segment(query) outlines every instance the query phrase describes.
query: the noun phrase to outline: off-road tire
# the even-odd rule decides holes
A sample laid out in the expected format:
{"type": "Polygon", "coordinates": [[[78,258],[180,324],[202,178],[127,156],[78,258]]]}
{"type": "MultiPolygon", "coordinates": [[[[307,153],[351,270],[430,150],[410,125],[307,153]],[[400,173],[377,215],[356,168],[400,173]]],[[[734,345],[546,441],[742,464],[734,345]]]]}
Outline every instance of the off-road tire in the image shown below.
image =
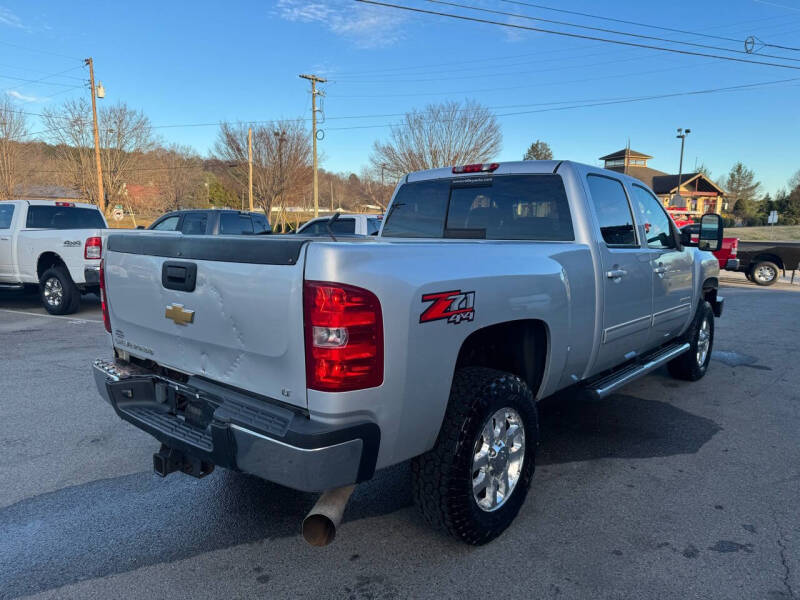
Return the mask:
{"type": "Polygon", "coordinates": [[[46,270],[40,279],[40,297],[43,304],[48,313],[55,315],[63,315],[75,313],[80,309],[80,291],[72,280],[66,268],[62,265],[56,265],[46,270]],[[60,302],[55,304],[49,302],[45,292],[48,280],[55,278],[61,285],[62,294],[60,302]]]}
{"type": "Polygon", "coordinates": [[[538,419],[535,401],[530,389],[519,377],[498,370],[476,367],[459,369],[454,376],[447,410],[434,449],[412,460],[413,499],[427,522],[474,546],[484,544],[499,536],[515,518],[525,500],[534,471],[535,447],[538,440],[538,419]],[[523,465],[516,485],[505,502],[492,512],[481,510],[474,497],[472,487],[472,463],[475,443],[485,423],[497,411],[506,407],[513,408],[521,417],[524,428],[525,442],[523,465]]]}
{"type": "Polygon", "coordinates": [[[774,263],[770,261],[760,261],[753,266],[750,272],[751,274],[752,281],[758,285],[763,286],[770,286],[775,284],[778,280],[780,276],[780,268],[774,263]],[[774,274],[773,279],[765,280],[758,277],[759,269],[771,270],[774,274]]]}
{"type": "Polygon", "coordinates": [[[690,349],[686,352],[668,363],[667,367],[671,376],[675,378],[690,381],[696,381],[702,378],[706,373],[713,349],[714,333],[714,314],[710,303],[706,301],[701,301],[694,318],[683,340],[690,343],[690,349]],[[707,320],[710,328],[710,336],[709,343],[705,358],[701,364],[698,360],[698,346],[701,328],[704,320],[707,320]]]}

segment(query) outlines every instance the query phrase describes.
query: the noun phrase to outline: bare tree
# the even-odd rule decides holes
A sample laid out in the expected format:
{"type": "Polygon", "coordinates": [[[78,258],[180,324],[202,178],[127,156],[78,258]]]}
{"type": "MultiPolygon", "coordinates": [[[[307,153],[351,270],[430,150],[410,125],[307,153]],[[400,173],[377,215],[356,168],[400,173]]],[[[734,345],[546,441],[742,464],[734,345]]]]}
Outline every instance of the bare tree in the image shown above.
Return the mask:
{"type": "Polygon", "coordinates": [[[154,180],[164,203],[160,208],[164,210],[178,210],[196,202],[195,195],[202,183],[202,160],[191,147],[183,145],[173,144],[165,148],[159,148],[154,152],[156,161],[158,165],[154,180]]]}
{"type": "MultiPolygon", "coordinates": [[[[311,161],[310,134],[301,120],[280,120],[253,128],[253,174],[254,200],[265,212],[269,218],[274,202],[290,193],[295,193],[309,177],[311,161]]],[[[248,179],[248,145],[247,141],[248,125],[244,123],[221,123],[215,147],[215,154],[217,158],[231,165],[232,173],[240,184],[246,186],[248,179]]]]}
{"type": "Polygon", "coordinates": [[[21,142],[28,132],[26,116],[17,110],[14,105],[7,97],[0,100],[0,200],[8,199],[15,196],[15,188],[20,178],[21,164],[25,149],[21,142]]]}
{"type": "MultiPolygon", "coordinates": [[[[140,111],[132,109],[122,102],[99,110],[98,123],[104,186],[109,206],[123,195],[125,182],[130,179],[131,175],[142,155],[154,147],[149,119],[140,111]]],[[[84,99],[66,101],[60,108],[43,110],[43,119],[51,142],[55,144],[66,182],[81,192],[94,203],[98,203],[96,169],[94,154],[93,128],[90,103],[84,99]]]]}
{"type": "Polygon", "coordinates": [[[462,103],[454,101],[429,105],[422,110],[406,113],[403,124],[392,127],[389,142],[375,142],[371,162],[378,170],[383,165],[387,174],[396,179],[411,171],[461,164],[485,162],[493,158],[501,149],[502,135],[497,120],[490,110],[477,102],[468,100],[462,103]]]}

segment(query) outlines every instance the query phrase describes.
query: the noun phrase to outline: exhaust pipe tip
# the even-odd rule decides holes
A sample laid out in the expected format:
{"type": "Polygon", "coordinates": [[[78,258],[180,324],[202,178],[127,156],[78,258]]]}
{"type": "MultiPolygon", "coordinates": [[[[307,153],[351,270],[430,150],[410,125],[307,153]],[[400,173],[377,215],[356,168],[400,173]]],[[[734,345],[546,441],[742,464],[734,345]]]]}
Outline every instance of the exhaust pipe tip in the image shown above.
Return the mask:
{"type": "Polygon", "coordinates": [[[316,547],[323,547],[328,545],[335,539],[337,527],[341,522],[346,505],[354,489],[354,484],[329,490],[323,493],[302,522],[302,535],[309,544],[316,547]]]}
{"type": "Polygon", "coordinates": [[[328,545],[334,541],[336,533],[336,526],[332,520],[326,516],[321,514],[310,514],[303,520],[302,527],[302,534],[305,540],[311,545],[317,547],[323,547],[328,545]]]}

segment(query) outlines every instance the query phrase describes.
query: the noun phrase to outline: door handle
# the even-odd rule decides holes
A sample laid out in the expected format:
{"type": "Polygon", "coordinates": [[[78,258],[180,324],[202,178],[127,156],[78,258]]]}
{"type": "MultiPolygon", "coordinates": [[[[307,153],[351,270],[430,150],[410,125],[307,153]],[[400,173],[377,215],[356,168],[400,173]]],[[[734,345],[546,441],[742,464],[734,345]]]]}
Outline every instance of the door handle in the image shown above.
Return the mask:
{"type": "Polygon", "coordinates": [[[623,269],[615,269],[609,270],[606,274],[607,278],[612,279],[617,279],[627,275],[627,271],[623,269]]]}
{"type": "Polygon", "coordinates": [[[666,267],[662,265],[658,265],[658,266],[654,268],[654,273],[659,274],[657,275],[662,275],[666,273],[667,269],[666,267]]]}
{"type": "Polygon", "coordinates": [[[11,238],[7,237],[0,237],[0,240],[5,241],[7,241],[11,238]]]}

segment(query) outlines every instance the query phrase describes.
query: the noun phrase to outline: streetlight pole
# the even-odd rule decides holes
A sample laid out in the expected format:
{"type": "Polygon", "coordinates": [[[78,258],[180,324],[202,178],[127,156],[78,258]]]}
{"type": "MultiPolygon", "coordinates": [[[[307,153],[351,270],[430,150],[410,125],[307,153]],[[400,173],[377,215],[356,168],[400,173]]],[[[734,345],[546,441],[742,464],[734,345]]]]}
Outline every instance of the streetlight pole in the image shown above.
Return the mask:
{"type": "Polygon", "coordinates": [[[676,138],[681,138],[681,147],[678,178],[677,191],[676,197],[681,199],[681,191],[680,193],[682,174],[682,166],[684,151],[685,139],[687,135],[691,133],[691,130],[687,128],[686,129],[678,128],[676,138]]]}
{"type": "Polygon", "coordinates": [[[102,170],[99,138],[96,102],[96,98],[103,98],[105,94],[103,87],[96,88],[93,67],[93,57],[85,58],[85,63],[89,68],[93,118],[93,130],[97,178],[97,201],[100,211],[105,214],[106,208],[102,170]]]}

